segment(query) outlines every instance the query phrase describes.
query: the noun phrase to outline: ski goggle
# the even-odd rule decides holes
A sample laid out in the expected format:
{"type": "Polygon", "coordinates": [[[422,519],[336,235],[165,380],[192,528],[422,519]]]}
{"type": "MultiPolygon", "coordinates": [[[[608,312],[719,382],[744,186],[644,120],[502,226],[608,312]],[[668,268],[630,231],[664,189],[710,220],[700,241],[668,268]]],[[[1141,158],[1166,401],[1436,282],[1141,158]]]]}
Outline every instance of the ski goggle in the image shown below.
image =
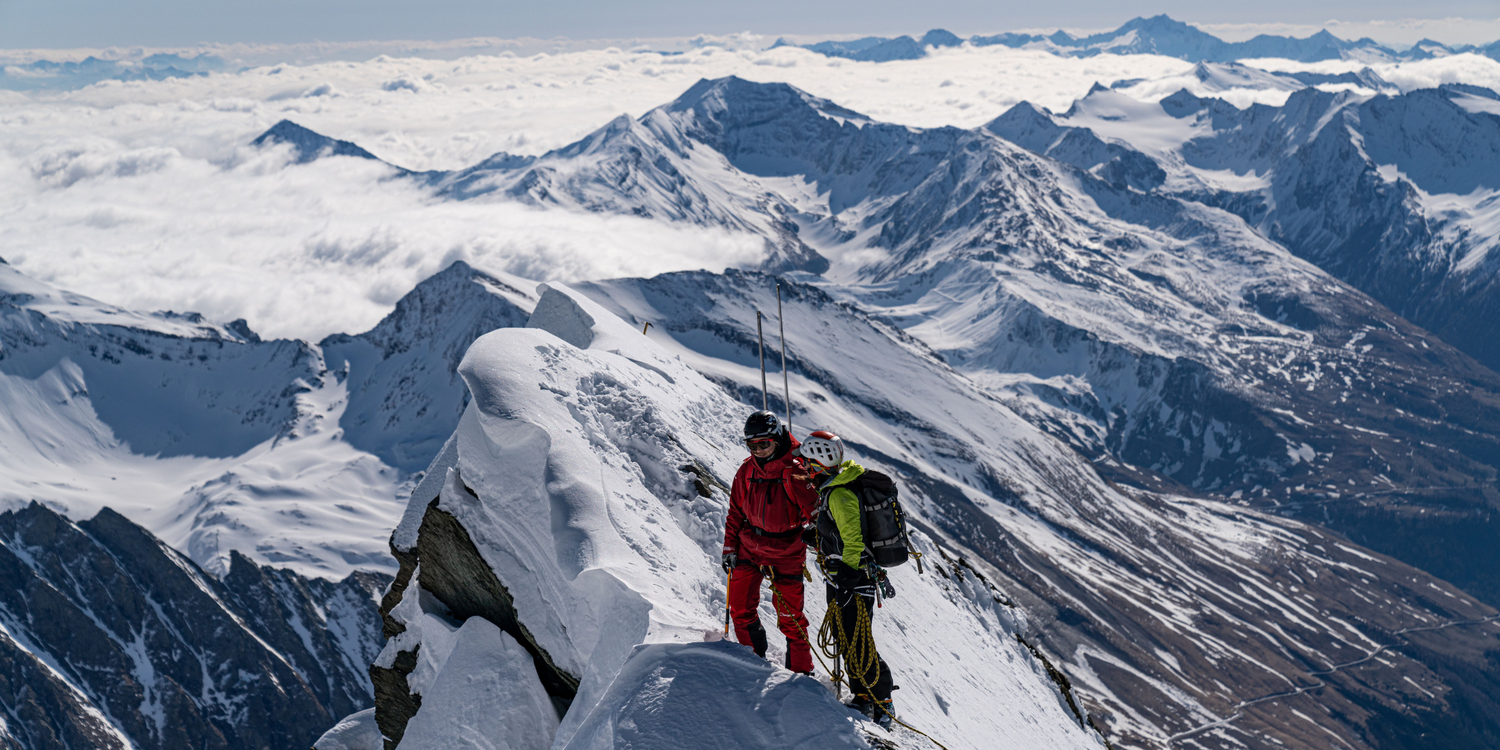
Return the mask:
{"type": "Polygon", "coordinates": [[[752,450],[760,450],[771,446],[775,444],[775,440],[771,438],[752,438],[745,441],[746,446],[752,450]]]}

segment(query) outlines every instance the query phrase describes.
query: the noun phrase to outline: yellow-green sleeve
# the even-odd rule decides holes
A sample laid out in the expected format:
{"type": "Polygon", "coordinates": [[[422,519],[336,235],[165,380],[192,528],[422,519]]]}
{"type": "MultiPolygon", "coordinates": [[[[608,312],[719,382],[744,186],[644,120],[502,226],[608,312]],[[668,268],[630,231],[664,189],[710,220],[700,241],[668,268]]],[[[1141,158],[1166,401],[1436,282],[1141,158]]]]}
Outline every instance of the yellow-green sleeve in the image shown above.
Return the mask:
{"type": "Polygon", "coordinates": [[[845,487],[837,487],[830,492],[828,503],[829,510],[838,528],[843,545],[841,555],[843,562],[850,567],[858,569],[864,548],[863,538],[861,530],[859,501],[854,492],[845,487]]]}

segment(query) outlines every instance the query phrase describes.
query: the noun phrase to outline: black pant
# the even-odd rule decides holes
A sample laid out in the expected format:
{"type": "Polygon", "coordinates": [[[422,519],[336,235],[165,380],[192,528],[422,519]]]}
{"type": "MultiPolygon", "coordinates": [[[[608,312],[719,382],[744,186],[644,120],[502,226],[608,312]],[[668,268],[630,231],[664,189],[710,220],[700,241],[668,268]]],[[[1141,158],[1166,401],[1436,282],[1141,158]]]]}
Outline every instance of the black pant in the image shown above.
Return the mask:
{"type": "MultiPolygon", "coordinates": [[[[826,584],[826,595],[830,607],[838,607],[844,638],[853,639],[860,617],[860,609],[868,612],[873,622],[875,603],[873,596],[865,596],[856,592],[863,590],[873,591],[873,587],[867,588],[865,584],[874,584],[863,572],[856,574],[864,578],[863,582],[856,583],[851,576],[840,576],[845,584],[856,584],[837,587],[832,584],[826,584]]],[[[892,674],[883,658],[878,658],[878,650],[876,664],[871,665],[863,674],[855,674],[849,670],[848,660],[844,658],[844,669],[849,672],[848,681],[855,695],[872,694],[875,700],[884,701],[890,699],[893,688],[892,674]],[[870,689],[864,687],[868,684],[870,689]]],[[[850,646],[857,652],[860,646],[850,646]]]]}

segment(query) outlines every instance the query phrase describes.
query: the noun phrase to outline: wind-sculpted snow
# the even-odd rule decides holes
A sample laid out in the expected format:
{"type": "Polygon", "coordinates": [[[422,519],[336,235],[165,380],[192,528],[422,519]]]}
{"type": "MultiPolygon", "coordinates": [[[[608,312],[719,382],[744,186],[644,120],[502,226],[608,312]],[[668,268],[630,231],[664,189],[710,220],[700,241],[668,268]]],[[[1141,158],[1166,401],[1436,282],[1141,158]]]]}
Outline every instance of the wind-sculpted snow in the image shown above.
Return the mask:
{"type": "Polygon", "coordinates": [[[357,336],[334,335],[319,342],[326,362],[349,391],[349,402],[340,421],[347,441],[356,448],[372,452],[388,464],[408,472],[420,471],[428,464],[454,429],[467,401],[457,368],[470,343],[495,328],[523,326],[536,300],[523,289],[531,283],[516,278],[479,272],[460,260],[424,282],[398,302],[395,309],[373,329],[357,336]]]}
{"type": "MultiPolygon", "coordinates": [[[[450,444],[428,473],[447,477],[434,498],[431,482],[420,486],[392,543],[404,567],[387,601],[389,643],[376,664],[377,686],[377,718],[392,744],[426,746],[424,714],[456,715],[438,686],[469,666],[446,655],[454,629],[485,616],[529,652],[536,667],[516,679],[544,686],[561,714],[553,747],[605,747],[625,741],[639,747],[710,746],[724,738],[714,727],[745,732],[743,742],[795,747],[864,746],[859,733],[885,734],[855,721],[822,684],[755,660],[738,645],[701,645],[722,638],[723,585],[717,561],[728,482],[740,460],[737,432],[748,409],[657,343],[598,304],[564,287],[545,284],[528,328],[496,330],[473,344],[460,369],[473,398],[450,444]],[[493,576],[491,603],[473,603],[478,584],[433,577],[436,571],[453,569],[468,544],[484,562],[471,581],[493,576]],[[677,728],[692,724],[705,729],[697,741],[681,736],[677,728]]],[[[1085,748],[1097,746],[1036,663],[1012,638],[1018,617],[986,585],[902,569],[892,573],[900,594],[877,617],[883,653],[897,673],[903,717],[953,747],[989,747],[993,742],[1085,748]]],[[[822,606],[814,594],[807,609],[813,624],[822,621],[822,606]]],[[[890,345],[891,339],[873,329],[864,335],[872,345],[890,345]]],[[[777,664],[785,653],[779,641],[768,658],[777,664]]],[[[1012,428],[1032,432],[1014,417],[1012,428]]],[[[767,600],[761,616],[774,616],[767,600]]]]}

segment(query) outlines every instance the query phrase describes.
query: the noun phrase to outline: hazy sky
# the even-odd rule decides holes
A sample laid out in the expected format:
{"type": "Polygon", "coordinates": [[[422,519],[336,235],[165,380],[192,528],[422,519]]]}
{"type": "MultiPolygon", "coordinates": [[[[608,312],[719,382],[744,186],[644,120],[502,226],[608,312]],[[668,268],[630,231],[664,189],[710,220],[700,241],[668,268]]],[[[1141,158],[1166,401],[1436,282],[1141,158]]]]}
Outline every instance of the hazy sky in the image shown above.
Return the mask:
{"type": "MultiPolygon", "coordinates": [[[[904,0],[759,0],[755,2],[707,3],[697,0],[653,0],[644,3],[615,0],[425,0],[259,0],[252,2],[209,0],[0,0],[0,48],[66,48],[120,46],[172,46],[222,42],[278,43],[386,39],[448,39],[472,37],[617,38],[725,34],[747,31],[768,35],[917,34],[938,26],[962,35],[1024,29],[1110,29],[1135,16],[1166,13],[1179,20],[1204,25],[1249,24],[1299,33],[1335,20],[1363,30],[1362,22],[1457,18],[1493,21],[1500,17],[1500,5],[1493,0],[1432,0],[1418,5],[1407,0],[1263,0],[1253,3],[1207,3],[1200,0],[1054,0],[1045,3],[1011,0],[939,0],[915,3],[904,0]]],[[[1381,28],[1392,41],[1403,41],[1400,25],[1381,28]]],[[[1463,34],[1464,25],[1447,25],[1451,33],[1463,34]]]]}

